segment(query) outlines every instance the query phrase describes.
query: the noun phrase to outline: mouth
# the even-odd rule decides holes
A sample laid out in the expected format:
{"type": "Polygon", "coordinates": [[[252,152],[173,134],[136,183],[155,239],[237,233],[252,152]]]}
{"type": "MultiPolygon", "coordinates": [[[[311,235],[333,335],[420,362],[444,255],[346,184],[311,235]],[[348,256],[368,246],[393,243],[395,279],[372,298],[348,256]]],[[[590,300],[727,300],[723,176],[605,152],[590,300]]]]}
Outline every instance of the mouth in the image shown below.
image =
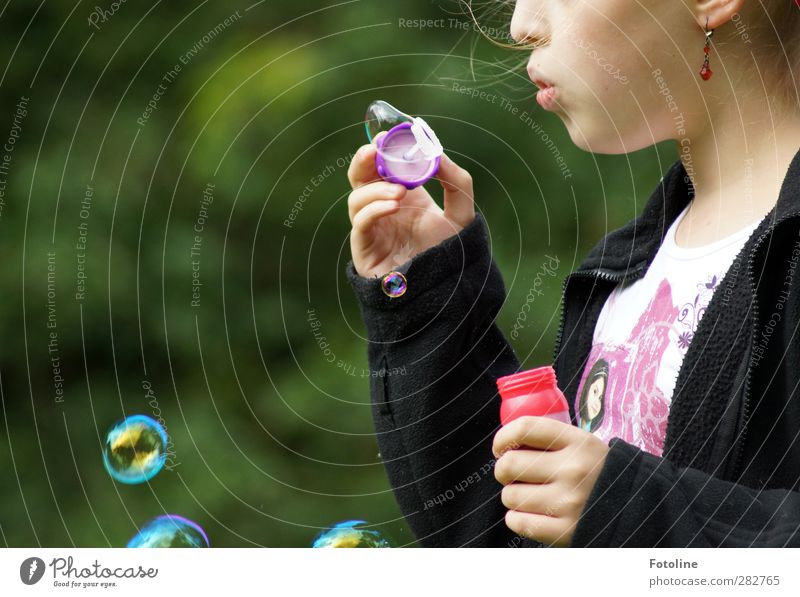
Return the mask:
{"type": "Polygon", "coordinates": [[[537,78],[531,78],[532,82],[541,90],[547,89],[553,87],[553,85],[541,79],[537,78]]]}
{"type": "Polygon", "coordinates": [[[526,69],[530,80],[541,90],[553,87],[552,83],[543,78],[537,70],[530,62],[526,69]]]}
{"type": "Polygon", "coordinates": [[[544,110],[550,110],[554,108],[556,104],[557,89],[553,85],[539,79],[533,79],[533,82],[540,88],[536,94],[536,101],[544,110]]]}
{"type": "Polygon", "coordinates": [[[536,94],[536,100],[539,105],[546,110],[550,110],[555,106],[557,91],[556,87],[553,84],[539,76],[537,72],[532,67],[528,67],[528,72],[530,80],[538,87],[538,91],[536,94]]]}

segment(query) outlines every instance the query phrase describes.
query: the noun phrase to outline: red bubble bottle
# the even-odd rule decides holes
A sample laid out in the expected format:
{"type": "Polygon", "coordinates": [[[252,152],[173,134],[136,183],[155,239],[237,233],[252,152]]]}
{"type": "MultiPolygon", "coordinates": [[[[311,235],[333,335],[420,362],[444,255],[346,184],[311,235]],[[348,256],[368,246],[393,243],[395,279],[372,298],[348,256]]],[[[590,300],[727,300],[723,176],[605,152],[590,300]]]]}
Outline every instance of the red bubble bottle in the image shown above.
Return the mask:
{"type": "Polygon", "coordinates": [[[565,397],[558,387],[554,369],[550,366],[544,366],[501,377],[496,380],[497,387],[501,397],[500,417],[502,426],[521,416],[543,416],[555,419],[567,424],[571,424],[568,404],[565,397]]]}

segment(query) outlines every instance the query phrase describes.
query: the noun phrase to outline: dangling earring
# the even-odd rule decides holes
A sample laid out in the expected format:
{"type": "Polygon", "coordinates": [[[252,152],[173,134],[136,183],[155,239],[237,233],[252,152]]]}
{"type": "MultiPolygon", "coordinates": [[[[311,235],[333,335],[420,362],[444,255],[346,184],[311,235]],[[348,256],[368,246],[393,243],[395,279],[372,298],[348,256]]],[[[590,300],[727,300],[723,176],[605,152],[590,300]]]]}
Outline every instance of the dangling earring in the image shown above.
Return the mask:
{"type": "Polygon", "coordinates": [[[708,18],[706,21],[704,55],[704,61],[699,73],[704,80],[709,80],[713,73],[709,66],[709,55],[711,44],[711,39],[713,34],[713,30],[707,30],[708,18]]]}

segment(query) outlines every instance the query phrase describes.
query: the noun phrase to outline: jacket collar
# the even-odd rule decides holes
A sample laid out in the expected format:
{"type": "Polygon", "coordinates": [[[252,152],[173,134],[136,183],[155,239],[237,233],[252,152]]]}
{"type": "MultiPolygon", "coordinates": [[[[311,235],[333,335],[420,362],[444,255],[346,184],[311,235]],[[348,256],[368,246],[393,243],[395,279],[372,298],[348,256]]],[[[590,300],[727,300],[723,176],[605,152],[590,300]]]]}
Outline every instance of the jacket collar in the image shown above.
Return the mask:
{"type": "MultiPolygon", "coordinates": [[[[594,246],[582,262],[577,271],[602,269],[617,273],[623,276],[647,269],[655,256],[669,227],[693,198],[693,190],[690,179],[680,160],[676,160],[661,179],[638,217],[622,227],[609,233],[594,246]]],[[[790,164],[782,184],[776,204],[756,230],[765,230],[774,227],[777,223],[800,213],[800,150],[798,150],[790,164]]]]}

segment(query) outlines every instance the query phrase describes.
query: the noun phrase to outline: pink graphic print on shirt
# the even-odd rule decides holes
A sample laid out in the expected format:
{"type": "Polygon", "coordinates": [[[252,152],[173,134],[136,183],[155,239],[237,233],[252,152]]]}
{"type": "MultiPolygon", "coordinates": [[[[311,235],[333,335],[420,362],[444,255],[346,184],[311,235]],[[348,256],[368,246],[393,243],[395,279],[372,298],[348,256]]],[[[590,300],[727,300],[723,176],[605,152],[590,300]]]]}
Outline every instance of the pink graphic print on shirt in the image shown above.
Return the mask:
{"type": "Polygon", "coordinates": [[[713,275],[704,283],[697,284],[698,292],[693,301],[683,305],[677,318],[676,323],[680,330],[677,341],[677,345],[680,350],[685,353],[693,337],[701,318],[705,311],[718,284],[718,276],[713,275]]]}
{"type": "Polygon", "coordinates": [[[611,346],[599,342],[592,347],[577,394],[575,408],[581,427],[596,434],[607,443],[613,437],[619,437],[631,444],[658,456],[662,453],[669,409],[669,405],[663,393],[656,385],[656,378],[662,357],[670,342],[669,334],[680,311],[673,303],[670,283],[664,279],[624,344],[611,346]]]}

